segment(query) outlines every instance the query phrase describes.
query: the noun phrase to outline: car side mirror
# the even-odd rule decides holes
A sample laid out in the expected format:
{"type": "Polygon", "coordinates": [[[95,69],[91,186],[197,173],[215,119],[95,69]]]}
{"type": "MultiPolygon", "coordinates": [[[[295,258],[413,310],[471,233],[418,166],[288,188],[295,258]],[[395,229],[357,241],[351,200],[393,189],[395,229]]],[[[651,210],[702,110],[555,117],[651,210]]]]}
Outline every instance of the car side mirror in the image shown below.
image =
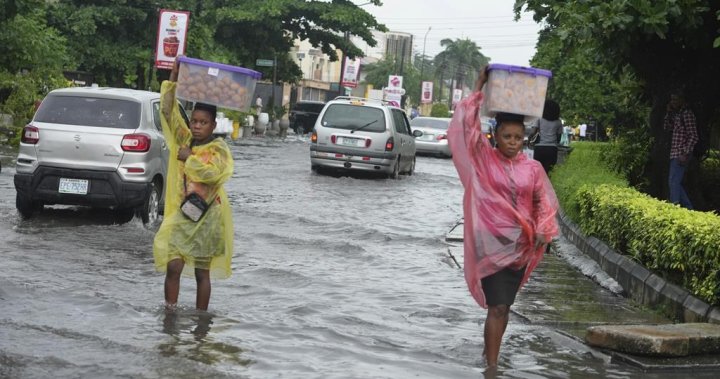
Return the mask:
{"type": "Polygon", "coordinates": [[[417,129],[413,131],[413,135],[415,138],[420,137],[424,134],[423,133],[421,130],[417,130],[417,129]]]}

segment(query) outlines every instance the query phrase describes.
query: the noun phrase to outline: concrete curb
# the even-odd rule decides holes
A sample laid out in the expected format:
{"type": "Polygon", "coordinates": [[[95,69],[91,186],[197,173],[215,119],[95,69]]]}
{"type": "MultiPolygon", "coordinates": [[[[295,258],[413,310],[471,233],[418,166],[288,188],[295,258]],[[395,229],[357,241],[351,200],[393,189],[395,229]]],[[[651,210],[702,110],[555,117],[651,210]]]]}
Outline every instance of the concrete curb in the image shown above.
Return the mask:
{"type": "Polygon", "coordinates": [[[713,307],[694,296],[685,289],[666,281],[662,278],[652,273],[644,267],[624,255],[618,253],[597,238],[585,236],[576,224],[561,211],[559,213],[560,226],[564,236],[575,245],[582,252],[596,261],[609,276],[613,278],[622,286],[626,295],[641,304],[660,309],[669,316],[682,322],[708,322],[720,324],[720,307],[713,307]]]}

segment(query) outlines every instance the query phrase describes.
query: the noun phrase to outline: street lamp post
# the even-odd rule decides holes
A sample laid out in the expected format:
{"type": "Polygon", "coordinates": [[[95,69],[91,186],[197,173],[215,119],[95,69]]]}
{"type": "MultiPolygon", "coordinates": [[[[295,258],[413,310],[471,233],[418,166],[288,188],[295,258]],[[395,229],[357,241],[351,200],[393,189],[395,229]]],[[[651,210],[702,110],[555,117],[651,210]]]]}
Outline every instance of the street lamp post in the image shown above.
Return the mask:
{"type": "Polygon", "coordinates": [[[426,44],[426,40],[429,33],[431,29],[431,26],[429,26],[427,31],[425,34],[423,42],[423,51],[421,59],[422,59],[421,63],[420,82],[420,86],[421,94],[420,99],[422,99],[422,94],[423,90],[422,87],[424,70],[425,54],[426,44]]]}

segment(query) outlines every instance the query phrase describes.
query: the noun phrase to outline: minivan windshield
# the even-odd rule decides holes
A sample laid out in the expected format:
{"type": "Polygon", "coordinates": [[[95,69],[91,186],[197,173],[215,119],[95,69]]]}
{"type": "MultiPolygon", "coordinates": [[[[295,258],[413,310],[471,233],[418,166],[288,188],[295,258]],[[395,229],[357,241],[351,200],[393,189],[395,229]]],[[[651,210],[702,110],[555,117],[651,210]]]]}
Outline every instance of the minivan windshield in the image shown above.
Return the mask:
{"type": "Polygon", "coordinates": [[[424,127],[436,129],[447,130],[449,126],[450,119],[444,119],[422,118],[415,118],[410,121],[410,125],[416,127],[424,127]]]}
{"type": "Polygon", "coordinates": [[[128,100],[74,96],[48,96],[43,101],[35,116],[34,121],[50,123],[87,126],[129,129],[139,128],[141,108],[140,103],[128,100]]]}
{"type": "Polygon", "coordinates": [[[351,130],[357,129],[362,127],[361,131],[374,132],[384,132],[386,128],[384,113],[381,109],[370,107],[360,106],[345,104],[331,104],[324,113],[321,124],[324,127],[351,130]]]}

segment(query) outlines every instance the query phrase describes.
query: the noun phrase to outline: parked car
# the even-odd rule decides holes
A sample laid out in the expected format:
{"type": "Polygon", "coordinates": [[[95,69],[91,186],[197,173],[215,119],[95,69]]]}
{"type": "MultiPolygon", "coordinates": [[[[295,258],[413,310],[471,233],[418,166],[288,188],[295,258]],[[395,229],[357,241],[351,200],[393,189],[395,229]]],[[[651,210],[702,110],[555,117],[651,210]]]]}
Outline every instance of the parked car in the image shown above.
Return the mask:
{"type": "Polygon", "coordinates": [[[44,205],[61,204],[114,209],[118,222],[127,222],[136,214],[146,223],[155,223],[161,214],[168,157],[168,150],[162,132],[159,115],[159,93],[126,89],[85,87],[60,89],[50,92],[42,102],[32,121],[23,129],[14,179],[16,191],[16,207],[22,217],[29,218],[44,205]]]}
{"type": "Polygon", "coordinates": [[[325,102],[317,101],[298,101],[292,108],[289,115],[290,126],[296,134],[304,134],[312,131],[319,115],[325,105],[325,102]]]}
{"type": "Polygon", "coordinates": [[[415,144],[417,154],[423,154],[437,155],[445,157],[451,157],[452,155],[448,144],[447,133],[451,118],[421,117],[416,117],[410,121],[410,126],[414,133],[417,129],[423,133],[421,137],[416,138],[415,144]]]}
{"type": "Polygon", "coordinates": [[[316,122],[310,148],[311,168],[315,170],[329,169],[340,170],[353,170],[380,173],[397,179],[399,174],[413,175],[415,168],[415,138],[423,134],[419,130],[413,135],[405,111],[382,101],[351,97],[338,97],[327,103],[316,122]]]}

